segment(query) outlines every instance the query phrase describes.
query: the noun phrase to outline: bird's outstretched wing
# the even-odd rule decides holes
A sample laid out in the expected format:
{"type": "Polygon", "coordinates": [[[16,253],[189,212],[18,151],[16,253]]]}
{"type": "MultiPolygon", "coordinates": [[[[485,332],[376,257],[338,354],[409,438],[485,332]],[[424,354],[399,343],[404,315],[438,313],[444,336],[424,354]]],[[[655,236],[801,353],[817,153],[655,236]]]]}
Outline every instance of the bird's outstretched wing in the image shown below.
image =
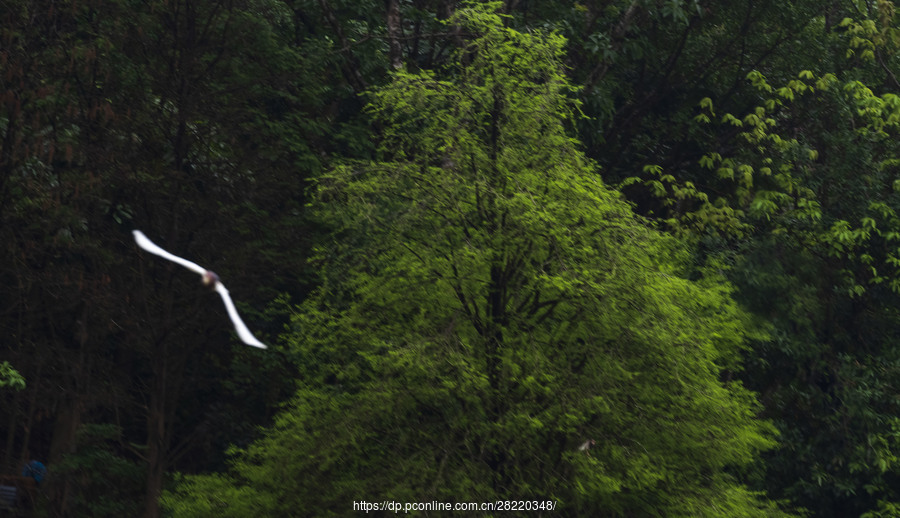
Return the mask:
{"type": "Polygon", "coordinates": [[[158,246],[148,238],[140,230],[134,230],[133,234],[136,242],[140,247],[149,252],[181,265],[201,275],[206,274],[206,269],[192,262],[172,254],[158,246]]]}
{"type": "Polygon", "coordinates": [[[268,347],[256,339],[249,330],[241,319],[231,298],[228,291],[215,275],[199,265],[170,253],[156,245],[139,230],[134,230],[133,234],[136,242],[140,247],[149,252],[181,265],[203,276],[205,281],[208,272],[215,283],[215,289],[221,296],[239,337],[245,344],[265,349],[268,347]]]}
{"type": "Polygon", "coordinates": [[[216,282],[215,289],[221,296],[238,335],[245,344],[266,350],[267,346],[256,339],[246,326],[240,317],[237,311],[228,291],[221,282],[216,282]]]}

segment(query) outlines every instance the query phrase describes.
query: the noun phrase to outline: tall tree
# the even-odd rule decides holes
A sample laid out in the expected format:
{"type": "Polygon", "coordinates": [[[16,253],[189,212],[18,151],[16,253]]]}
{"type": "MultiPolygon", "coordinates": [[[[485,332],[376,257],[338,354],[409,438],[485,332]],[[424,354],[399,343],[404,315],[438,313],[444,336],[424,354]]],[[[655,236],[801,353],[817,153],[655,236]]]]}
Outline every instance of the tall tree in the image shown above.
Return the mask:
{"type": "Polygon", "coordinates": [[[371,92],[369,110],[384,129],[380,161],[345,164],[320,178],[315,212],[332,233],[319,252],[322,286],[295,317],[293,345],[304,384],[265,438],[237,455],[229,475],[191,476],[163,500],[174,516],[314,513],[346,514],[355,500],[440,501],[522,499],[551,503],[568,514],[733,516],[778,515],[778,510],[737,482],[731,473],[772,445],[771,425],[755,419],[756,401],[739,383],[721,381],[726,369],[737,369],[738,353],[752,326],[730,297],[727,285],[711,278],[692,282],[683,277],[688,256],[675,240],[650,228],[600,180],[569,134],[578,107],[560,61],[565,40],[552,34],[522,33],[504,27],[497,3],[470,4],[452,19],[467,36],[451,67],[439,73],[396,73],[391,84],[371,92]]]}

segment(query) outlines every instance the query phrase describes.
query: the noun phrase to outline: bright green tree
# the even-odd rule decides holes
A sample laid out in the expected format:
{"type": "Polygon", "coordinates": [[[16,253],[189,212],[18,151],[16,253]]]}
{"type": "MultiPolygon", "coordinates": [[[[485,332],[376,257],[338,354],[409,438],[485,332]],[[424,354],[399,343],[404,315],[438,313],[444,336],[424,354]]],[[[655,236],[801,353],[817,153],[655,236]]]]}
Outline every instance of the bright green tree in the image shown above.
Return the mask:
{"type": "Polygon", "coordinates": [[[396,73],[392,83],[371,93],[370,111],[384,132],[379,162],[347,163],[320,178],[314,210],[333,237],[320,248],[321,287],[296,315],[293,350],[302,369],[302,388],[263,439],[237,454],[230,474],[187,477],[163,502],[174,516],[322,515],[351,513],[354,500],[482,502],[506,499],[548,502],[568,515],[763,516],[781,512],[735,480],[733,473],[772,445],[772,427],[756,419],[757,403],[739,383],[722,381],[726,372],[736,369],[739,352],[752,326],[730,297],[728,285],[715,278],[685,279],[688,256],[676,240],[648,227],[615,192],[604,185],[567,132],[579,110],[560,62],[565,40],[552,34],[525,34],[505,28],[494,4],[461,9],[453,20],[469,35],[454,64],[441,73],[396,73]]]}

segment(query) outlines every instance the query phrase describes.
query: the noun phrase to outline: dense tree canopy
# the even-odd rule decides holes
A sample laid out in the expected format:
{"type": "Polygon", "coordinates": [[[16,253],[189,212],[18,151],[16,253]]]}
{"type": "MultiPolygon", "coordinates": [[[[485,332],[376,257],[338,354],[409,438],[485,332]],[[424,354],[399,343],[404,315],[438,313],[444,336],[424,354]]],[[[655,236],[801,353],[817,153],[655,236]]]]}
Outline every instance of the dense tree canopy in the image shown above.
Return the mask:
{"type": "Polygon", "coordinates": [[[900,508],[899,356],[893,342],[900,319],[900,148],[900,20],[893,1],[549,0],[232,0],[226,1],[10,0],[0,5],[0,406],[0,467],[13,475],[32,457],[48,463],[50,474],[41,487],[36,516],[160,516],[160,494],[172,515],[350,515],[353,500],[554,500],[565,515],[759,515],[806,510],[811,516],[895,516],[900,508]],[[232,339],[226,314],[191,274],[142,256],[129,239],[134,228],[221,274],[254,331],[276,346],[260,355],[232,339]]]}
{"type": "Polygon", "coordinates": [[[773,445],[766,425],[753,419],[756,403],[738,382],[721,382],[722,369],[733,367],[749,326],[721,279],[685,280],[685,252],[675,241],[647,227],[611,189],[605,187],[566,131],[575,109],[560,63],[563,40],[556,36],[528,35],[503,27],[499,15],[468,8],[452,19],[468,35],[454,62],[440,74],[398,72],[390,84],[371,93],[370,111],[384,130],[379,161],[343,164],[320,178],[314,215],[332,234],[319,251],[323,285],[293,320],[302,388],[265,439],[249,448],[235,465],[235,477],[247,491],[216,490],[221,477],[192,479],[169,503],[182,516],[245,514],[248,505],[269,516],[308,506],[342,514],[341,507],[363,495],[402,501],[471,499],[479,501],[524,498],[554,499],[570,514],[761,515],[764,507],[724,469],[750,463],[758,449],[773,445]],[[597,439],[588,456],[576,447],[591,437],[597,439]]]}

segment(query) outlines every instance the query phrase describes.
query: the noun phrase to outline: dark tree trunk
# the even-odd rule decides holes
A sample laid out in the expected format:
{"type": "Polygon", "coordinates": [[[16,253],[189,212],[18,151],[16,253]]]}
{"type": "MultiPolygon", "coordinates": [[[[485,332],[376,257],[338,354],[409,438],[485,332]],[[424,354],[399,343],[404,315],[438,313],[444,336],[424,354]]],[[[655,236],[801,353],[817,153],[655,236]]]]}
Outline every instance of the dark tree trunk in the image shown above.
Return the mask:
{"type": "Polygon", "coordinates": [[[398,0],[387,0],[387,9],[386,24],[389,42],[389,53],[391,66],[395,70],[399,70],[402,66],[402,52],[400,40],[402,30],[399,9],[398,0]]]}
{"type": "Polygon", "coordinates": [[[159,498],[161,493],[166,466],[167,440],[164,394],[159,393],[165,387],[156,387],[161,390],[154,390],[151,396],[150,406],[148,416],[147,460],[148,464],[145,488],[144,518],[158,518],[160,514],[159,498]]]}
{"type": "MultiPolygon", "coordinates": [[[[65,400],[61,403],[64,407],[57,417],[53,432],[49,460],[51,466],[62,460],[65,456],[74,452],[76,448],[76,434],[80,426],[84,406],[81,396],[77,394],[70,399],[65,400]]],[[[47,489],[48,496],[53,515],[63,517],[71,515],[69,508],[70,480],[65,476],[54,479],[47,489]]]]}

